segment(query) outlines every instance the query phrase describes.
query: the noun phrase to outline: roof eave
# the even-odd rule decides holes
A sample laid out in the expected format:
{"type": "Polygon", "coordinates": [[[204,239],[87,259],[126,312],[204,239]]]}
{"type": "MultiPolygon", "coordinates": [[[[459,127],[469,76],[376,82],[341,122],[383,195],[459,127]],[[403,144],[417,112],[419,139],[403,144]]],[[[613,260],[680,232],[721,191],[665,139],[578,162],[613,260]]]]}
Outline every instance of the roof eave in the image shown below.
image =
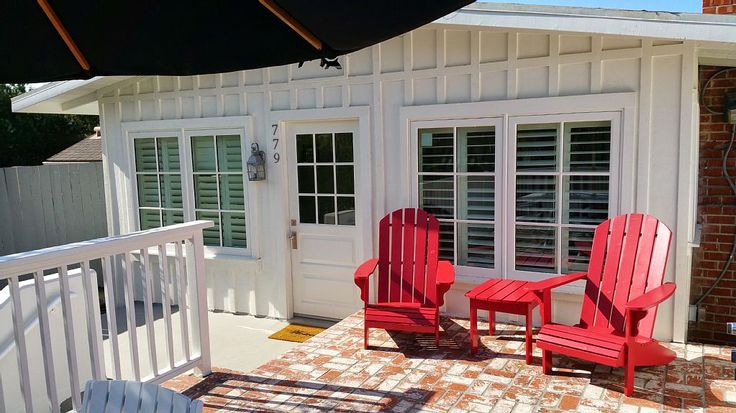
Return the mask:
{"type": "Polygon", "coordinates": [[[100,76],[85,80],[73,80],[52,82],[22,94],[11,99],[11,107],[13,112],[24,113],[44,113],[67,114],[98,115],[97,90],[105,86],[131,78],[118,76],[104,77],[100,76]]]}
{"type": "Polygon", "coordinates": [[[476,3],[437,20],[435,23],[474,26],[541,30],[619,35],[678,40],[685,40],[736,43],[736,16],[712,16],[663,12],[631,11],[551,6],[536,6],[501,4],[480,4],[476,3]]]}

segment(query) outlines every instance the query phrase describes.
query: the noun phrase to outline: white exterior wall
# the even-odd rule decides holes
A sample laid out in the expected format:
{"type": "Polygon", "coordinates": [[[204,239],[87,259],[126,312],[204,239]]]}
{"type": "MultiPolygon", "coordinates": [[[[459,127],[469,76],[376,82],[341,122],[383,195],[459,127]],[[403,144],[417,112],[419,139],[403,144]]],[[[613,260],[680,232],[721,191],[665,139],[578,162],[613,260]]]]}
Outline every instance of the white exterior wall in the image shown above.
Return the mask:
{"type": "MultiPolygon", "coordinates": [[[[209,308],[283,318],[291,315],[290,271],[285,150],[281,150],[282,162],[275,165],[271,159],[272,124],[310,108],[310,116],[330,118],[350,113],[352,107],[368,107],[370,125],[372,185],[372,222],[376,223],[384,213],[410,204],[412,192],[405,153],[397,149],[403,145],[401,107],[624,92],[635,92],[634,125],[624,125],[632,156],[622,161],[621,184],[631,195],[620,199],[620,212],[647,212],[660,217],[674,232],[666,281],[678,281],[677,298],[660,307],[655,336],[684,341],[689,290],[689,243],[692,234],[697,152],[695,44],[645,39],[542,32],[523,32],[442,25],[432,25],[342,58],[343,71],[321,69],[316,62],[307,62],[301,69],[294,65],[214,75],[140,78],[98,91],[103,134],[109,232],[115,234],[135,230],[136,220],[132,210],[131,176],[121,122],[238,116],[251,116],[255,140],[268,151],[268,181],[248,184],[252,207],[251,228],[255,258],[233,257],[211,259],[207,261],[209,308]]],[[[554,310],[559,321],[577,321],[581,296],[557,293],[554,310]]],[[[473,286],[459,280],[448,295],[448,313],[467,315],[467,303],[462,294],[473,286]]]]}

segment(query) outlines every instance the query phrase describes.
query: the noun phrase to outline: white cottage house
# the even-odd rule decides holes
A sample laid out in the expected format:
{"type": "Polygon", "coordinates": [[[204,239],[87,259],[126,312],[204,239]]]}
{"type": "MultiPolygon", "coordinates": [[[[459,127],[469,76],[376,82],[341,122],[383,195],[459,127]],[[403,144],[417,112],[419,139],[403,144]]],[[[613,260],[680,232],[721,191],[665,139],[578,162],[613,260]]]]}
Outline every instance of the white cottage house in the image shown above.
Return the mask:
{"type": "MultiPolygon", "coordinates": [[[[697,243],[695,215],[698,154],[698,64],[736,64],[736,17],[595,9],[475,3],[415,31],[340,58],[342,69],[323,70],[316,62],[229,73],[182,77],[108,77],[52,83],[14,99],[13,110],[20,112],[100,114],[109,234],[119,234],[196,219],[213,220],[216,226],[205,231],[208,308],[284,319],[296,315],[340,319],[362,308],[352,271],[365,259],[377,254],[377,220],[396,208],[418,205],[441,219],[441,255],[455,263],[457,280],[447,298],[446,313],[467,315],[468,304],[463,294],[489,276],[532,280],[572,271],[586,264],[593,225],[610,215],[640,211],[658,216],[675,232],[666,279],[678,283],[677,296],[660,307],[655,337],[683,342],[686,336],[692,247],[697,243]],[[249,182],[245,166],[254,142],[266,153],[266,180],[249,182]]],[[[581,287],[558,290],[554,297],[556,318],[571,322],[579,313],[581,287]]]]}

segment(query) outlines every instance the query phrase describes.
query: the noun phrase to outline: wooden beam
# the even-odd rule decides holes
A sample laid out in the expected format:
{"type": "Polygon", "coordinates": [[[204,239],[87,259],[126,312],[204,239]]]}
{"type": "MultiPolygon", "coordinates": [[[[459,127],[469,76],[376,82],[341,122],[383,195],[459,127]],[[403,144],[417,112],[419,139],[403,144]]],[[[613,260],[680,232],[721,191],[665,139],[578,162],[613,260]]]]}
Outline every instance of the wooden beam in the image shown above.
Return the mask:
{"type": "Polygon", "coordinates": [[[41,8],[71,52],[83,70],[87,71],[90,70],[90,65],[87,60],[70,35],[48,2],[47,0],[36,0],[41,8]]]}
{"type": "Polygon", "coordinates": [[[323,48],[323,44],[319,39],[300,23],[297,21],[282,8],[272,0],[259,0],[260,4],[264,6],[268,10],[277,17],[316,49],[321,51],[323,48]]]}

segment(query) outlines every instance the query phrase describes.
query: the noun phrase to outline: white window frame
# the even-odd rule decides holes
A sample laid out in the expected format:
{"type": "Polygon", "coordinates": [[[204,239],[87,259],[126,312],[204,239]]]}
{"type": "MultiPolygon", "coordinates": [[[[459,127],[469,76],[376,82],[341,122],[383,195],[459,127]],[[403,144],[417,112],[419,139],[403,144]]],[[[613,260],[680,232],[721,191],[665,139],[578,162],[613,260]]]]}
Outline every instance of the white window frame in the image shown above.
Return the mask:
{"type": "Polygon", "coordinates": [[[192,221],[196,219],[194,194],[193,158],[191,152],[191,137],[206,135],[240,135],[243,166],[242,171],[244,182],[246,233],[246,248],[213,246],[205,246],[205,255],[212,257],[219,255],[253,257],[258,257],[258,229],[253,224],[256,204],[253,198],[253,189],[247,175],[246,161],[250,155],[250,143],[254,141],[252,118],[248,116],[234,116],[232,117],[129,122],[122,122],[123,136],[125,137],[127,162],[131,177],[128,187],[128,232],[140,231],[140,219],[138,211],[137,177],[135,159],[134,139],[158,137],[177,137],[179,145],[180,169],[182,181],[184,221],[192,221]]]}
{"type": "MultiPolygon", "coordinates": [[[[563,194],[562,177],[573,175],[596,176],[609,176],[609,192],[608,213],[609,217],[616,216],[620,212],[619,199],[619,179],[621,160],[620,152],[621,130],[621,112],[598,112],[594,113],[575,113],[548,115],[510,116],[508,120],[508,146],[507,157],[508,161],[506,171],[508,175],[505,180],[507,187],[506,212],[508,227],[506,242],[508,246],[505,258],[507,273],[511,278],[534,281],[544,278],[541,274],[549,277],[560,275],[562,267],[561,241],[561,229],[570,227],[579,228],[595,228],[595,226],[589,226],[561,223],[562,217],[563,194]],[[610,122],[611,128],[610,155],[609,172],[582,172],[578,173],[564,172],[564,165],[559,164],[559,171],[549,172],[543,174],[555,176],[558,187],[556,205],[556,223],[529,223],[529,226],[556,228],[556,260],[555,265],[558,271],[553,273],[539,273],[515,269],[516,189],[517,172],[516,167],[516,137],[518,125],[541,124],[556,124],[560,125],[559,134],[560,151],[564,151],[563,137],[567,129],[566,124],[580,122],[610,122]]],[[[559,159],[561,164],[564,159],[564,152],[557,152],[562,154],[559,159]]]]}
{"type": "MultiPolygon", "coordinates": [[[[504,217],[501,213],[503,206],[498,197],[502,194],[504,170],[503,164],[504,142],[503,136],[505,135],[503,118],[499,117],[491,118],[440,120],[411,122],[411,133],[414,149],[411,153],[411,159],[412,171],[411,175],[413,192],[413,205],[419,206],[419,178],[420,174],[419,167],[418,138],[420,129],[435,128],[452,128],[454,132],[454,144],[457,139],[456,133],[457,128],[468,127],[494,127],[495,140],[495,170],[493,174],[494,180],[494,219],[491,221],[473,221],[477,224],[494,225],[494,268],[487,268],[467,266],[455,264],[459,274],[469,279],[483,280],[490,277],[497,277],[501,274],[500,263],[504,258],[502,236],[504,223],[504,217]]],[[[457,195],[458,176],[490,176],[490,173],[462,173],[454,171],[441,173],[427,173],[427,175],[442,176],[453,176],[455,192],[453,195],[454,203],[453,207],[454,215],[453,221],[455,238],[457,238],[457,223],[474,220],[462,220],[457,218],[459,201],[457,195]]],[[[458,149],[456,145],[453,151],[453,165],[457,166],[458,149]]],[[[454,262],[458,263],[458,246],[454,247],[454,262]]],[[[441,222],[449,222],[445,219],[440,219],[441,222]]]]}
{"type": "MultiPolygon", "coordinates": [[[[539,280],[555,276],[555,273],[515,272],[513,262],[515,247],[509,240],[514,237],[513,230],[515,226],[515,205],[508,206],[515,200],[504,199],[503,194],[516,193],[511,191],[510,167],[515,169],[515,156],[510,158],[510,145],[515,142],[515,131],[511,131],[510,120],[527,117],[559,117],[568,122],[579,119],[585,121],[615,119],[618,132],[614,134],[612,121],[611,172],[615,172],[609,187],[609,212],[611,216],[627,212],[634,212],[636,203],[637,133],[637,107],[638,97],[636,92],[623,92],[589,95],[520,99],[482,102],[412,106],[405,106],[400,109],[400,120],[402,137],[400,150],[408,163],[406,170],[411,194],[408,200],[413,206],[418,206],[418,154],[417,133],[422,124],[437,127],[447,126],[457,121],[474,123],[493,118],[502,118],[503,135],[497,134],[497,153],[502,152],[501,172],[497,175],[496,185],[502,182],[501,189],[496,196],[496,216],[498,243],[496,250],[504,249],[503,256],[497,256],[496,270],[467,271],[465,267],[456,267],[456,281],[473,285],[494,277],[539,280]]],[[[579,294],[584,290],[581,282],[555,289],[557,292],[579,294]]]]}

